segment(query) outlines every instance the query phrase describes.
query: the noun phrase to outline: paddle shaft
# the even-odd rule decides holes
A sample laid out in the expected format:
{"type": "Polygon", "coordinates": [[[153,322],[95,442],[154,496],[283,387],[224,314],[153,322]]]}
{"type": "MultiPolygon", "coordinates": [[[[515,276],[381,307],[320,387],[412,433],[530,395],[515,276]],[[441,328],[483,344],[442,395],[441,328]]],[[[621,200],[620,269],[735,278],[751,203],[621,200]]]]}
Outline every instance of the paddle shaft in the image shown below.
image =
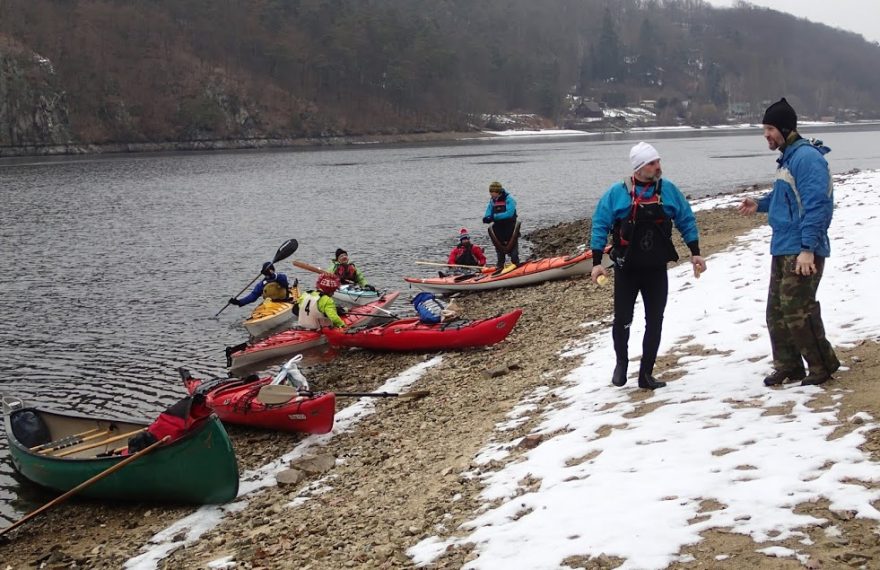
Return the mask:
{"type": "Polygon", "coordinates": [[[305,270],[320,274],[329,273],[328,272],[308,263],[297,260],[291,261],[294,266],[305,270]]]}
{"type": "Polygon", "coordinates": [[[55,457],[63,457],[105,445],[136,435],[146,430],[146,428],[131,432],[124,433],[102,441],[97,441],[81,447],[75,447],[59,454],[55,457]]]}
{"type": "Polygon", "coordinates": [[[37,453],[42,454],[51,454],[52,452],[78,445],[97,438],[106,436],[112,432],[112,430],[108,429],[91,435],[75,439],[65,443],[60,443],[52,447],[39,450],[37,453]]]}
{"type": "MultiPolygon", "coordinates": [[[[236,294],[233,298],[236,298],[249,289],[256,281],[262,277],[262,273],[256,277],[249,282],[243,289],[236,294]]],[[[227,303],[213,316],[217,317],[231,304],[228,299],[227,303]]]]}
{"type": "Polygon", "coordinates": [[[443,263],[424,261],[415,261],[414,263],[416,264],[434,266],[450,267],[463,268],[478,269],[482,269],[485,267],[481,266],[454,264],[443,263]]]}
{"type": "MultiPolygon", "coordinates": [[[[296,397],[310,397],[315,396],[316,392],[302,391],[293,386],[278,384],[269,384],[262,387],[257,395],[257,399],[267,404],[277,404],[284,403],[296,397]]],[[[335,396],[344,397],[379,397],[420,398],[428,395],[429,391],[414,391],[406,393],[374,392],[334,392],[335,396]]]]}
{"type": "Polygon", "coordinates": [[[429,391],[415,391],[403,393],[377,392],[334,392],[336,396],[343,397],[381,397],[418,398],[429,395],[429,391]]]}
{"type": "Polygon", "coordinates": [[[30,448],[30,452],[36,452],[52,448],[57,448],[61,446],[67,445],[73,442],[77,443],[81,442],[83,437],[94,433],[100,430],[100,428],[94,428],[80,433],[69,435],[52,442],[35,446],[30,448]]]}
{"type": "MultiPolygon", "coordinates": [[[[273,257],[272,262],[273,264],[286,258],[293,254],[298,248],[298,242],[294,239],[289,239],[280,246],[273,257]]],[[[232,298],[237,298],[255,283],[264,274],[260,273],[257,277],[252,280],[240,291],[232,298]]],[[[216,318],[231,304],[228,300],[227,303],[213,316],[216,318]]]]}
{"type": "Polygon", "coordinates": [[[10,526],[0,530],[0,536],[23,524],[34,517],[59,504],[86,488],[128,465],[138,458],[149,453],[159,446],[170,440],[170,436],[165,436],[163,439],[156,442],[144,449],[136,453],[105,470],[80,484],[20,519],[10,526]]]}

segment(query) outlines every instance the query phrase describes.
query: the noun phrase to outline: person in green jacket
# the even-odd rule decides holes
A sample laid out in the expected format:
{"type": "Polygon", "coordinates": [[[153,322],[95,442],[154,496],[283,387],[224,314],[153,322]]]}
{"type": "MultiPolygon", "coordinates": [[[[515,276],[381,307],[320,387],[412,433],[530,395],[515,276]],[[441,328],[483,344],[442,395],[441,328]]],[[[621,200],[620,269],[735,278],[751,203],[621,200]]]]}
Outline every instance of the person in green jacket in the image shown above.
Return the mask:
{"type": "Polygon", "coordinates": [[[355,284],[364,289],[373,289],[367,282],[363,274],[350,260],[347,252],[341,248],[338,248],[335,253],[335,257],[328,272],[334,275],[340,280],[341,284],[355,284]]]}
{"type": "Polygon", "coordinates": [[[340,281],[335,275],[323,274],[318,278],[316,285],[317,290],[307,291],[299,297],[295,311],[298,316],[299,327],[316,330],[328,326],[342,328],[346,326],[345,322],[341,319],[332,296],[340,286],[340,281]]]}

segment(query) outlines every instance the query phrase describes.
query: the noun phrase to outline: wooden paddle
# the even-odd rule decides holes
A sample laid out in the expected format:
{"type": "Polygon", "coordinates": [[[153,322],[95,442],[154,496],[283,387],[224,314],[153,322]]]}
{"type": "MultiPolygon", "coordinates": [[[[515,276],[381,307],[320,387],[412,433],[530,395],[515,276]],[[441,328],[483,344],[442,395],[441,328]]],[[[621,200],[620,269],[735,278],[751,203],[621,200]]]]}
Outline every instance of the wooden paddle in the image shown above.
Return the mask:
{"type": "Polygon", "coordinates": [[[465,265],[459,264],[453,264],[433,262],[425,261],[420,261],[418,260],[414,262],[416,264],[432,266],[450,267],[463,268],[478,269],[479,270],[484,269],[484,266],[465,265]]]}
{"type": "Polygon", "coordinates": [[[38,445],[28,449],[32,452],[36,452],[45,450],[51,448],[57,448],[75,443],[81,442],[82,438],[100,430],[100,428],[95,428],[75,434],[65,436],[55,441],[38,445]]]}
{"type": "MultiPolygon", "coordinates": [[[[313,394],[310,392],[300,392],[297,388],[287,385],[270,385],[263,386],[258,392],[257,399],[265,404],[272,405],[285,403],[298,396],[307,396],[313,394]]],[[[335,396],[344,397],[395,397],[407,399],[417,399],[429,395],[429,391],[415,391],[404,393],[376,392],[335,392],[335,396]]]]}
{"type": "Polygon", "coordinates": [[[113,430],[108,428],[107,430],[101,431],[92,435],[60,443],[50,448],[45,448],[36,452],[40,454],[50,454],[56,451],[78,445],[91,440],[109,435],[113,430]]]}
{"type": "Polygon", "coordinates": [[[171,436],[165,436],[163,439],[156,442],[144,449],[132,455],[80,484],[20,519],[10,526],[0,530],[0,536],[23,524],[43,512],[63,502],[72,496],[95,483],[128,465],[137,459],[149,453],[161,445],[169,441],[171,436]]]}
{"type": "Polygon", "coordinates": [[[108,439],[91,443],[87,445],[70,449],[58,454],[56,457],[63,457],[98,447],[118,441],[135,435],[141,433],[147,429],[146,428],[121,434],[108,439]]]}
{"type": "MultiPolygon", "coordinates": [[[[298,247],[298,243],[296,239],[289,239],[280,246],[276,252],[272,260],[273,264],[285,259],[294,253],[298,247]]],[[[255,282],[264,274],[261,273],[253,279],[238,293],[233,297],[236,298],[246,291],[255,282]]],[[[228,302],[213,316],[216,318],[231,304],[228,302]]]]}
{"type": "Polygon", "coordinates": [[[297,260],[293,260],[292,263],[294,266],[312,272],[320,274],[329,274],[329,272],[321,269],[315,266],[308,263],[297,260]]]}

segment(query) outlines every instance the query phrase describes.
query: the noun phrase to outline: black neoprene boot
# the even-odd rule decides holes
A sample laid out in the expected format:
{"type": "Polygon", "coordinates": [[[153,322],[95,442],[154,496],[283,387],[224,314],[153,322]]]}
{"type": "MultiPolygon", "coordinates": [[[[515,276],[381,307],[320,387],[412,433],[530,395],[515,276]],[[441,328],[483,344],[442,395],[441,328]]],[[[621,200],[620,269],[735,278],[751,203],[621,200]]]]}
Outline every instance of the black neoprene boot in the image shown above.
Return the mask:
{"type": "Polygon", "coordinates": [[[624,386],[627,381],[627,374],[628,360],[618,360],[613,373],[612,380],[612,384],[618,387],[624,386]]]}
{"type": "Polygon", "coordinates": [[[650,374],[640,373],[638,381],[638,386],[643,389],[654,390],[658,388],[666,387],[666,382],[656,380],[650,374]]]}

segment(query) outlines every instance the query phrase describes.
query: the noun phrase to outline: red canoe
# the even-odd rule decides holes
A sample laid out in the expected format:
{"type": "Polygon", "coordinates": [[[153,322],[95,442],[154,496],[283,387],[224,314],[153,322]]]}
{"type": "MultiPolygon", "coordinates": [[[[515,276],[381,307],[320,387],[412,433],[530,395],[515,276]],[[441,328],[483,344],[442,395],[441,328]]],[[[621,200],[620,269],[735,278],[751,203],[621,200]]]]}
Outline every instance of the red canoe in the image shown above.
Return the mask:
{"type": "MultiPolygon", "coordinates": [[[[328,340],[321,331],[294,328],[273,335],[254,343],[245,343],[232,347],[226,347],[227,366],[234,370],[250,366],[264,360],[277,358],[298,353],[325,344],[328,340]]],[[[399,291],[393,291],[384,295],[374,302],[359,307],[353,308],[342,318],[348,326],[366,325],[375,320],[372,316],[385,317],[384,308],[392,303],[399,295],[399,291]]]]}
{"type": "Polygon", "coordinates": [[[334,329],[324,331],[328,339],[332,345],[367,348],[375,350],[394,351],[432,351],[457,349],[486,346],[497,343],[506,338],[516,324],[522,313],[522,308],[512,312],[492,318],[473,321],[455,321],[439,324],[425,324],[414,318],[399,320],[383,325],[370,328],[334,329]]]}
{"type": "Polygon", "coordinates": [[[260,388],[272,382],[272,377],[244,379],[224,379],[204,381],[187,376],[183,381],[188,392],[192,394],[198,389],[206,394],[206,402],[223,422],[283,431],[317,434],[327,433],[332,429],[334,418],[336,397],[334,393],[320,393],[307,396],[298,396],[282,404],[271,405],[260,402],[257,396],[260,388]]]}

